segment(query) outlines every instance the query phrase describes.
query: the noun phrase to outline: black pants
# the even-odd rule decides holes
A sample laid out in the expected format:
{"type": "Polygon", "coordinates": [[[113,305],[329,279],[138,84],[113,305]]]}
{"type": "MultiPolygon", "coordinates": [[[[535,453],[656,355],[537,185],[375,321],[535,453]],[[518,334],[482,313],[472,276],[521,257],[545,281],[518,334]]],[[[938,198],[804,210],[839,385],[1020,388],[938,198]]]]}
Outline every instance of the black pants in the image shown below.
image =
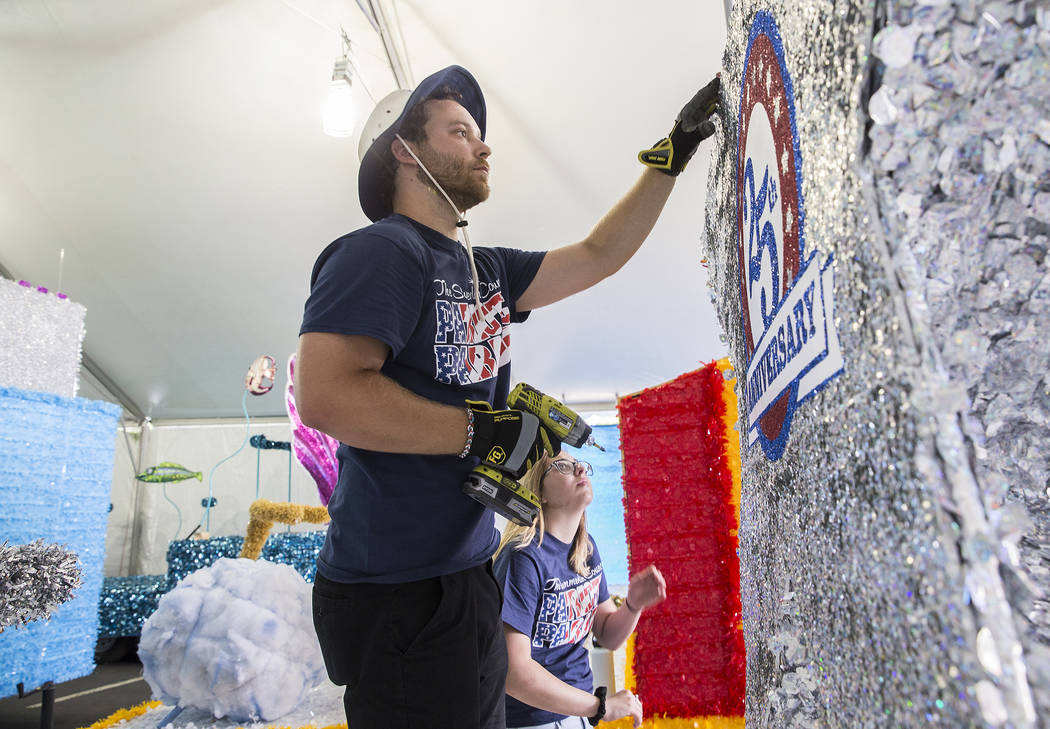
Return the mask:
{"type": "Polygon", "coordinates": [[[348,725],[354,729],[505,729],[505,688],[507,656],[501,618],[501,593],[488,564],[444,576],[403,584],[337,583],[317,574],[313,590],[313,617],[327,671],[333,683],[346,686],[344,702],[348,725]]]}

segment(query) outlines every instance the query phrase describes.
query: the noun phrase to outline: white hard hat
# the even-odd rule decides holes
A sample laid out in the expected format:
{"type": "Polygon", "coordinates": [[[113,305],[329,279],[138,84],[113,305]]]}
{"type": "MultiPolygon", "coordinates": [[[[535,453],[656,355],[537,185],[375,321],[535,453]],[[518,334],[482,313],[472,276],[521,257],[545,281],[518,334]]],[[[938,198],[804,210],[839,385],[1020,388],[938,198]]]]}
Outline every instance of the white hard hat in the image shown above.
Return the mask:
{"type": "Polygon", "coordinates": [[[363,128],[359,144],[359,154],[358,191],[362,209],[370,220],[377,221],[391,213],[389,195],[380,190],[383,164],[381,149],[390,145],[409,108],[428,99],[437,90],[446,86],[459,95],[459,103],[467,110],[478,125],[481,139],[485,140],[486,122],[486,108],[482,91],[475,78],[464,67],[453,65],[432,74],[423,80],[413,91],[397,90],[383,98],[377,105],[363,128]]]}
{"type": "Polygon", "coordinates": [[[363,160],[372,144],[399,119],[412,92],[411,90],[399,89],[392,92],[378,102],[362,129],[359,144],[359,160],[363,160]]]}

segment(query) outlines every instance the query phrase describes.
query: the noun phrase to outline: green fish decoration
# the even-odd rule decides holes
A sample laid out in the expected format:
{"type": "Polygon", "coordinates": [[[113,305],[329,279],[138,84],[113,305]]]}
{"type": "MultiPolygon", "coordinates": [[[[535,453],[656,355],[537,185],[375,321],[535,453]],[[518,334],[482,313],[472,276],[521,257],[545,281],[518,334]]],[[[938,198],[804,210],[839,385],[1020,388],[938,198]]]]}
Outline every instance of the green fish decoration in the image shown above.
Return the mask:
{"type": "Polygon", "coordinates": [[[150,468],[135,477],[137,480],[154,483],[160,482],[165,483],[176,482],[192,478],[202,481],[202,472],[193,472],[178,464],[170,462],[163,462],[155,466],[150,468]]]}

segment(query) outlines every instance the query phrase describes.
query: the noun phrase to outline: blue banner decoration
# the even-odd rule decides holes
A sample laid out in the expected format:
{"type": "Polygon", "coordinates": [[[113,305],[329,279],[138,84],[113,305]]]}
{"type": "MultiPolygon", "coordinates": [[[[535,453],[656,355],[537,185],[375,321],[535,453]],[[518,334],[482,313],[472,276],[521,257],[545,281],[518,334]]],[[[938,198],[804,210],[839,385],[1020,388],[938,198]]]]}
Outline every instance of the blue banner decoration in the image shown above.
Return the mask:
{"type": "Polygon", "coordinates": [[[595,441],[605,448],[605,452],[589,446],[578,448],[564,447],[574,458],[591,463],[594,469],[592,480],[594,498],[587,510],[588,530],[599,547],[608,585],[627,585],[629,578],[628,572],[627,549],[624,521],[622,474],[622,455],[620,449],[619,425],[594,425],[592,429],[595,441]]]}
{"type": "Polygon", "coordinates": [[[48,621],[34,621],[23,627],[9,627],[0,634],[0,697],[16,694],[19,682],[28,692],[48,681],[59,683],[92,673],[98,623],[97,607],[102,580],[106,530],[114,459],[116,427],[121,408],[114,404],[0,386],[0,502],[0,538],[12,543],[27,543],[37,539],[61,545],[77,554],[82,568],[82,584],[70,601],[59,606],[48,621]]]}

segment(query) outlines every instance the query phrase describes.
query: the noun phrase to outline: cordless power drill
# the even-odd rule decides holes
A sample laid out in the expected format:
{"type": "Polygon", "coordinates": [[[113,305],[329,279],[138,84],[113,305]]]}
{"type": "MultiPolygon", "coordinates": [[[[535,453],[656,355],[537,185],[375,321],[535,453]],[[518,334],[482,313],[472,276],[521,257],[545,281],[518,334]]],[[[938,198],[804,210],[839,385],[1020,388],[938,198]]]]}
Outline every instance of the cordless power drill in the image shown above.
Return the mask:
{"type": "MultiPolygon", "coordinates": [[[[533,523],[539,513],[540,505],[538,497],[519,483],[510,474],[480,463],[472,471],[463,487],[465,493],[507,519],[523,526],[533,523]]],[[[559,401],[524,383],[514,387],[507,399],[508,408],[530,412],[538,418],[542,424],[564,443],[573,447],[580,447],[586,444],[605,450],[594,441],[591,427],[575,412],[559,401]]]]}

